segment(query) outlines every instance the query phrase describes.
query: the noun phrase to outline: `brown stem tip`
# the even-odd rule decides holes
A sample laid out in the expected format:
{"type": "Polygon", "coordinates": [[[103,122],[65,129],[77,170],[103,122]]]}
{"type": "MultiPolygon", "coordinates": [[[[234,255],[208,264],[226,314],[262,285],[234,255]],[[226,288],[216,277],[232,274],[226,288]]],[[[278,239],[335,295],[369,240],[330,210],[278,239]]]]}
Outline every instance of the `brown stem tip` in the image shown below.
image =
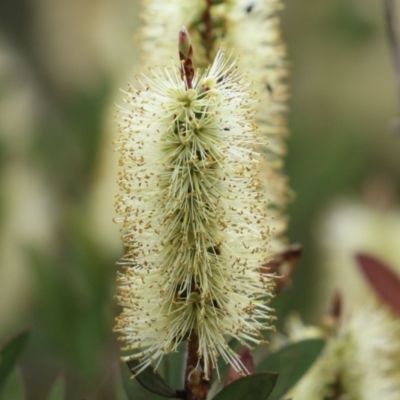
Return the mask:
{"type": "Polygon", "coordinates": [[[192,82],[194,77],[193,54],[193,47],[192,47],[189,34],[186,28],[183,26],[179,33],[178,48],[179,52],[179,56],[181,64],[181,76],[182,80],[186,82],[186,85],[188,89],[192,88],[192,82]]]}

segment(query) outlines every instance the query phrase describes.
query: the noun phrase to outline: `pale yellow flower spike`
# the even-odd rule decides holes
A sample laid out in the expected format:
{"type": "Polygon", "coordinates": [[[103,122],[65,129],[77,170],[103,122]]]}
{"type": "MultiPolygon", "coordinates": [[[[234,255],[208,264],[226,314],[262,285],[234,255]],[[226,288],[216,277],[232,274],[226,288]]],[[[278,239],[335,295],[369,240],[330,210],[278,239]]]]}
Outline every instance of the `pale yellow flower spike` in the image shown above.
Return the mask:
{"type": "Polygon", "coordinates": [[[156,65],[175,54],[175,41],[176,31],[184,24],[190,33],[193,45],[196,50],[194,60],[196,67],[205,68],[209,65],[223,42],[239,56],[238,65],[241,71],[247,72],[252,82],[251,89],[255,91],[258,97],[256,121],[259,127],[261,135],[268,139],[268,146],[262,150],[266,154],[265,163],[262,168],[263,180],[263,190],[269,200],[268,207],[272,234],[270,247],[274,254],[285,250],[287,243],[285,236],[287,224],[287,220],[285,216],[287,199],[290,195],[286,178],[282,172],[283,158],[286,153],[285,139],[288,132],[284,114],[286,110],[287,88],[284,79],[287,75],[286,64],[286,51],[280,36],[279,20],[277,14],[282,7],[281,0],[194,0],[190,1],[176,0],[143,0],[143,11],[144,24],[139,37],[144,65],[156,65]]]}
{"type": "MultiPolygon", "coordinates": [[[[119,137],[116,141],[122,168],[118,180],[122,192],[117,198],[116,205],[128,250],[122,262],[126,270],[119,277],[119,303],[124,307],[116,327],[131,354],[127,359],[139,359],[138,373],[153,362],[158,365],[163,355],[177,351],[178,345],[193,332],[198,336],[198,356],[203,366],[205,379],[209,377],[220,356],[239,371],[246,372],[239,358],[227,345],[227,338],[234,337],[243,343],[258,344],[263,342],[260,331],[269,328],[271,315],[265,299],[272,295],[273,279],[259,268],[269,258],[268,247],[269,228],[266,213],[266,200],[260,191],[259,171],[261,155],[255,150],[264,142],[253,119],[255,99],[242,75],[237,72],[236,60],[230,59],[223,46],[218,52],[212,65],[201,75],[195,75],[190,84],[181,78],[182,69],[175,64],[170,68],[159,67],[137,77],[138,89],[130,87],[125,94],[126,106],[119,109],[119,137]]],[[[188,48],[182,47],[184,55],[188,48]]]]}
{"type": "MultiPolygon", "coordinates": [[[[310,369],[285,397],[301,400],[347,399],[352,400],[373,400],[377,399],[396,400],[400,398],[400,323],[397,318],[384,309],[369,305],[364,309],[359,309],[346,319],[336,334],[329,338],[320,356],[310,369]]],[[[326,338],[326,331],[316,327],[309,327],[302,325],[301,321],[292,316],[289,326],[289,339],[296,341],[313,337],[321,337],[326,338]]]]}

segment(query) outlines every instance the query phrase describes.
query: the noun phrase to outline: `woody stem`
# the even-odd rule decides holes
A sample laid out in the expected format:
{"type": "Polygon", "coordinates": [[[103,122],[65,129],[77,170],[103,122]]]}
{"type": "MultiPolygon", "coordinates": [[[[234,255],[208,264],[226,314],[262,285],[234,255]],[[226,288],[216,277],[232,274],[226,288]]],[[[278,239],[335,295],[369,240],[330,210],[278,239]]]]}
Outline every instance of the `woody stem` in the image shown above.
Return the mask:
{"type": "Polygon", "coordinates": [[[187,400],[205,400],[211,385],[210,376],[205,380],[204,369],[204,361],[198,357],[199,343],[199,336],[192,330],[188,340],[187,347],[186,369],[185,376],[185,388],[187,395],[187,400]]]}

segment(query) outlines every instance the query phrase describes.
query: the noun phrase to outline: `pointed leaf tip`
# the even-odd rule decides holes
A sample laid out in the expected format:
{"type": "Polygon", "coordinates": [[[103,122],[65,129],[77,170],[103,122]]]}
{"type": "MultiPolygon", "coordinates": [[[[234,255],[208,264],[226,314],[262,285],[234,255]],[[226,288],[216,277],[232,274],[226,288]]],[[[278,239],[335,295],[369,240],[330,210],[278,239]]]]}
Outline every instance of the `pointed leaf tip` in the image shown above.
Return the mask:
{"type": "Polygon", "coordinates": [[[26,344],[30,332],[26,330],[21,332],[15,336],[6,344],[0,349],[0,391],[8,376],[12,370],[18,358],[26,344]]]}
{"type": "Polygon", "coordinates": [[[325,340],[321,339],[307,339],[302,341],[290,344],[274,353],[271,354],[261,361],[257,368],[260,370],[274,370],[279,372],[279,379],[269,399],[270,400],[280,400],[301,378],[307,371],[315,361],[325,345],[325,340]]]}
{"type": "Polygon", "coordinates": [[[65,397],[65,378],[61,375],[55,382],[46,400],[63,400],[65,397]]]}
{"type": "Polygon", "coordinates": [[[189,34],[185,26],[183,26],[180,31],[179,33],[179,37],[178,46],[180,54],[181,59],[183,59],[190,58],[192,54],[191,53],[191,43],[189,34]]]}
{"type": "Polygon", "coordinates": [[[183,25],[179,33],[178,47],[179,53],[179,57],[181,64],[181,78],[186,84],[187,89],[192,88],[192,83],[194,76],[193,53],[193,48],[190,40],[189,33],[183,25]]]}
{"type": "Polygon", "coordinates": [[[146,368],[136,376],[134,380],[132,380],[132,371],[138,364],[138,362],[133,360],[126,363],[126,364],[121,366],[122,370],[122,377],[125,390],[127,395],[129,399],[135,399],[137,395],[137,382],[144,388],[148,391],[163,397],[170,398],[177,398],[177,392],[171,388],[169,386],[163,379],[160,375],[154,372],[151,366],[146,368]]]}
{"type": "Polygon", "coordinates": [[[266,400],[269,396],[274,388],[279,374],[271,372],[263,372],[247,376],[234,381],[214,397],[213,400],[266,400]]]}
{"type": "Polygon", "coordinates": [[[393,310],[396,314],[400,315],[400,278],[393,270],[380,260],[371,255],[359,252],[355,256],[356,260],[364,276],[379,298],[393,310]]]}

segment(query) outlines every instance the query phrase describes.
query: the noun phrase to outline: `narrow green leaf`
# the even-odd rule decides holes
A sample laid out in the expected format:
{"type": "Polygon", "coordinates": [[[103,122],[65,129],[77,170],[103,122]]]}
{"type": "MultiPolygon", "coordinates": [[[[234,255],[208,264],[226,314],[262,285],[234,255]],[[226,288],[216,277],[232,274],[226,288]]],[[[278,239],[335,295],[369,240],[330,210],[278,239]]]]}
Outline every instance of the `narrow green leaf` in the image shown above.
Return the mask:
{"type": "Polygon", "coordinates": [[[47,400],[64,400],[65,398],[65,381],[63,377],[59,377],[56,381],[47,397],[47,400]]]}
{"type": "Polygon", "coordinates": [[[320,353],[324,346],[325,342],[323,339],[308,339],[295,343],[291,344],[272,354],[266,358],[257,366],[257,370],[262,370],[275,371],[279,373],[279,380],[269,399],[270,400],[280,400],[300,379],[314,362],[320,353]]]}
{"type": "MultiPolygon", "coordinates": [[[[158,373],[155,373],[150,366],[143,371],[134,378],[143,386],[143,387],[152,392],[163,397],[174,398],[177,392],[168,386],[168,385],[158,373]]],[[[131,361],[127,363],[131,371],[137,365],[137,361],[131,361]]]]}
{"type": "Polygon", "coordinates": [[[214,400],[266,400],[274,388],[278,377],[278,373],[261,372],[263,373],[258,373],[244,377],[233,382],[225,388],[212,399],[214,400]]]}
{"type": "Polygon", "coordinates": [[[20,372],[17,368],[14,368],[6,380],[0,392],[0,400],[25,400],[25,393],[20,372]]]}
{"type": "Polygon", "coordinates": [[[128,400],[161,400],[166,397],[174,398],[176,393],[165,383],[158,374],[158,378],[146,378],[146,376],[138,379],[142,374],[151,375],[148,373],[154,374],[153,370],[149,368],[141,373],[133,379],[131,370],[133,363],[130,367],[127,363],[121,363],[121,375],[123,384],[128,400]],[[151,387],[153,381],[154,386],[151,387]]]}
{"type": "Polygon", "coordinates": [[[6,344],[1,348],[0,355],[0,390],[1,390],[8,376],[13,369],[14,365],[23,349],[25,345],[29,335],[29,331],[23,331],[15,336],[6,344]]]}
{"type": "Polygon", "coordinates": [[[170,354],[166,357],[163,358],[163,377],[170,387],[175,388],[179,388],[183,387],[183,374],[182,372],[185,367],[184,364],[184,358],[186,347],[186,342],[182,342],[178,347],[178,352],[170,354]]]}

